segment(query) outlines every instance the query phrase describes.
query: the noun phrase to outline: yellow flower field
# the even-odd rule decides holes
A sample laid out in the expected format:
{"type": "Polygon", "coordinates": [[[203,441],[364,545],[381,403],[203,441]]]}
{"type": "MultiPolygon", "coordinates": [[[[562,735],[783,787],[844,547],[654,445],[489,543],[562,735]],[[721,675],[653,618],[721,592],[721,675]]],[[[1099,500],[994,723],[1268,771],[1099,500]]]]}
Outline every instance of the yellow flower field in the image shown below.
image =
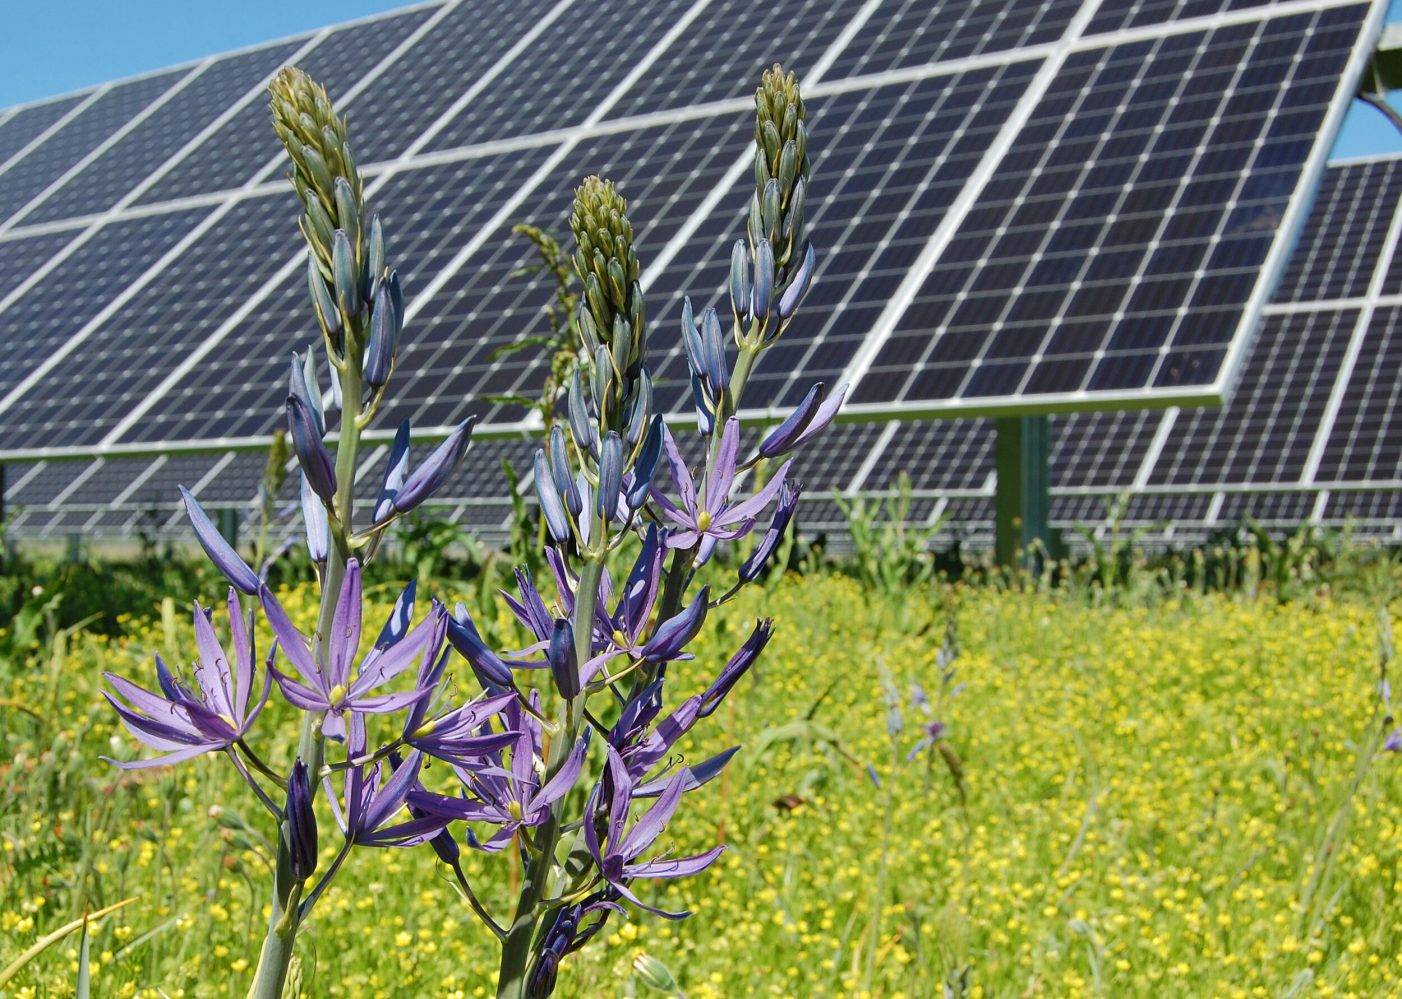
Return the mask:
{"type": "MultiPolygon", "coordinates": [[[[687,798],[665,844],[683,855],[721,841],[731,849],[706,875],[657,888],[656,901],[696,912],[684,922],[611,919],[605,939],[564,962],[559,996],[649,995],[630,969],[641,952],[663,961],[691,999],[755,996],[938,996],[946,980],[963,996],[1402,996],[1402,936],[1396,928],[1402,881],[1399,758],[1382,752],[1360,774],[1357,761],[1380,737],[1377,610],[1360,602],[1291,603],[1196,595],[1142,609],[1107,609],[1053,596],[974,588],[958,591],[959,694],[938,707],[946,740],[906,760],[928,718],[909,698],[913,680],[934,698],[940,686],[935,657],[945,631],[943,590],[917,594],[894,613],[877,614],[858,585],[841,576],[807,576],[745,594],[704,637],[696,665],[676,667],[686,694],[704,685],[761,613],[778,619],[776,640],[686,755],[697,760],[733,744],[745,746],[723,777],[687,798]],[[889,723],[890,690],[901,698],[899,727],[889,723]],[[963,804],[948,762],[962,763],[963,804]]],[[[268,820],[221,759],[126,776],[98,758],[138,752],[98,693],[102,668],[154,683],[153,653],[188,659],[188,617],[178,625],[134,618],[120,641],[83,633],[26,661],[0,664],[0,967],[81,911],[137,895],[141,899],[92,930],[93,996],[242,996],[263,932],[268,820]]],[[[306,996],[488,996],[494,949],[426,850],[358,852],[299,940],[306,996]]],[[[28,966],[10,987],[14,997],[72,995],[80,946],[74,933],[28,966]]],[[[467,858],[486,905],[500,907],[518,873],[505,856],[467,858]]],[[[289,711],[275,699],[253,733],[260,753],[285,760],[289,711]]],[[[328,858],[337,847],[326,816],[321,845],[328,858]]],[[[310,591],[286,598],[308,614],[310,591]]]]}

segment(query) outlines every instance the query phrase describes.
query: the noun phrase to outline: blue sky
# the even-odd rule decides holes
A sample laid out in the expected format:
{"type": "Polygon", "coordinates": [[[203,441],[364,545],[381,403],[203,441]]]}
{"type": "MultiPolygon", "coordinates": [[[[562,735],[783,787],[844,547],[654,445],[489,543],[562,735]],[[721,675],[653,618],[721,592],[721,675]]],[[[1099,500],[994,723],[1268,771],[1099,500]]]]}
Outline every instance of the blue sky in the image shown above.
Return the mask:
{"type": "MultiPolygon", "coordinates": [[[[7,3],[0,39],[0,107],[25,102],[405,5],[402,0],[46,0],[32,3],[7,3]]],[[[1335,157],[1402,150],[1402,138],[1376,110],[1357,104],[1351,109],[1335,149],[1335,157]]],[[[1390,20],[1402,20],[1402,0],[1391,0],[1390,20]]],[[[1402,107],[1402,94],[1393,94],[1393,102],[1402,107]]]]}

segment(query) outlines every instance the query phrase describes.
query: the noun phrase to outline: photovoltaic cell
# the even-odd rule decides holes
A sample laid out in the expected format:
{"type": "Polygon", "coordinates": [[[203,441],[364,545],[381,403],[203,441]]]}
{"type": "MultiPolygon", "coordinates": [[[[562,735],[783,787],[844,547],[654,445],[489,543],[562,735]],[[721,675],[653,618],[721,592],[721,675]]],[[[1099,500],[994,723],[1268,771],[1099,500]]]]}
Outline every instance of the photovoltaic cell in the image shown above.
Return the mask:
{"type": "Polygon", "coordinates": [[[1151,484],[1176,484],[1230,482],[1269,484],[1299,480],[1357,318],[1356,310],[1275,314],[1266,319],[1230,403],[1221,409],[1182,410],[1150,479],[1151,484]]]}
{"type": "Polygon", "coordinates": [[[838,79],[1022,48],[1057,41],[1079,9],[1081,0],[973,0],[883,0],[881,6],[838,56],[826,78],[838,79]]]}
{"type": "Polygon", "coordinates": [[[854,393],[856,402],[922,402],[955,398],[1010,397],[1034,405],[1038,396],[1210,384],[1219,371],[1347,60],[1366,8],[1348,7],[1072,53],[854,393]]]}
{"type": "MultiPolygon", "coordinates": [[[[71,240],[72,233],[46,233],[8,240],[0,240],[0,286],[8,290],[15,287],[46,262],[56,252],[71,240]]],[[[24,313],[12,314],[10,322],[17,322],[15,315],[23,317],[24,313]]]]}
{"type": "Polygon", "coordinates": [[[1374,313],[1330,434],[1316,478],[1321,481],[1362,481],[1402,479],[1402,378],[1402,306],[1381,307],[1374,313]]]}
{"type": "MultiPolygon", "coordinates": [[[[877,424],[849,424],[829,427],[819,442],[798,452],[800,459],[794,467],[796,480],[801,482],[806,492],[817,495],[847,488],[886,428],[877,424]]],[[[744,455],[753,454],[753,444],[744,449],[744,455]]]]}
{"type": "MultiPolygon", "coordinates": [[[[236,188],[249,180],[281,151],[270,125],[266,99],[258,98],[242,109],[137,200],[140,205],[236,188]]],[[[339,29],[323,40],[297,64],[325,87],[334,100],[343,95],[428,18],[437,9],[428,7],[339,29]]],[[[354,99],[343,105],[359,131],[354,99]]]]}
{"type": "MultiPolygon", "coordinates": [[[[161,399],[122,439],[135,443],[265,434],[285,418],[286,374],[290,353],[316,343],[323,381],[327,378],[324,354],[308,295],[305,271],[299,266],[212,350],[205,362],[161,399]]],[[[435,277],[550,153],[550,149],[534,149],[404,172],[371,197],[371,209],[381,211],[388,236],[388,262],[399,271],[407,300],[412,307],[420,289],[435,277]]],[[[411,317],[404,331],[391,396],[399,399],[417,373],[433,323],[411,317]]],[[[272,200],[283,209],[280,263],[302,246],[295,228],[296,205],[290,197],[272,200]]],[[[451,357],[465,352],[474,334],[470,329],[459,342],[434,341],[435,348],[451,357]]],[[[463,279],[490,282],[507,279],[507,269],[489,274],[465,273],[463,279]]],[[[382,414],[375,426],[393,431],[400,415],[382,414]]],[[[456,403],[464,403],[462,385],[445,387],[456,403]]],[[[547,298],[548,291],[532,304],[538,309],[547,298]]],[[[524,240],[512,236],[516,248],[526,247],[524,240]]]]}
{"type": "Polygon", "coordinates": [[[476,99],[469,103],[429,144],[429,150],[443,150],[569,127],[583,123],[607,96],[637,65],[671,26],[693,6],[694,0],[600,0],[574,3],[534,42],[533,50],[552,53],[555,58],[519,58],[476,99]]]}
{"type": "Polygon", "coordinates": [[[610,117],[616,118],[734,98],[753,93],[761,72],[777,61],[802,75],[814,64],[848,24],[856,10],[855,5],[836,3],[814,5],[803,0],[779,0],[759,5],[746,0],[715,0],[611,112],[610,117]]]}
{"type": "Polygon", "coordinates": [[[114,86],[0,176],[0,223],[8,219],[112,135],[187,74],[189,70],[177,70],[114,86]]]}
{"type": "Polygon", "coordinates": [[[1395,530],[1402,521],[1402,492],[1376,492],[1336,491],[1331,494],[1326,506],[1325,519],[1337,522],[1351,520],[1386,522],[1395,530]]]}
{"type": "Polygon", "coordinates": [[[22,218],[26,225],[97,213],[113,206],[164,161],[280,64],[281,60],[299,48],[298,43],[284,43],[215,61],[177,94],[83,170],[22,218]]]}
{"type": "Polygon", "coordinates": [[[1273,5],[1273,0],[1103,0],[1090,24],[1088,33],[1097,34],[1213,15],[1226,12],[1273,5]]]}
{"type": "Polygon", "coordinates": [[[515,44],[555,5],[551,0],[478,0],[462,4],[445,16],[436,29],[422,38],[394,64],[392,68],[347,108],[353,111],[353,150],[362,165],[392,159],[408,147],[515,44]]]}
{"type": "MultiPolygon", "coordinates": [[[[847,93],[808,102],[820,138],[814,138],[814,172],[805,214],[819,263],[812,286],[798,317],[783,337],[763,355],[747,390],[749,398],[794,405],[816,379],[835,384],[864,342],[889,299],[992,140],[1037,67],[1037,63],[1013,63],[1006,66],[847,93]]],[[[681,296],[690,294],[697,311],[713,303],[724,317],[729,314],[727,283],[731,244],[744,235],[744,220],[753,189],[753,176],[747,171],[720,203],[721,208],[647,290],[652,311],[673,322],[681,296]]],[[[655,345],[653,367],[659,405],[673,410],[690,406],[685,359],[677,339],[655,345]]],[[[727,147],[744,149],[747,136],[739,129],[726,137],[727,147]]]]}
{"type": "MultiPolygon", "coordinates": [[[[994,437],[992,421],[976,420],[903,422],[896,429],[862,485],[862,490],[887,491],[898,488],[900,473],[904,472],[910,477],[912,489],[918,491],[941,490],[974,490],[984,488],[993,469],[994,437]]],[[[820,443],[803,454],[805,463],[812,462],[827,445],[820,443]]]]}
{"type": "Polygon", "coordinates": [[[1218,513],[1218,521],[1223,524],[1231,524],[1248,518],[1263,523],[1292,526],[1305,522],[1311,517],[1316,498],[1314,492],[1266,492],[1262,493],[1227,493],[1218,513]]]}
{"type": "Polygon", "coordinates": [[[1115,413],[1081,413],[1051,417],[1052,452],[1049,460],[1053,486],[1102,487],[1119,490],[1131,486],[1142,464],[1151,441],[1163,418],[1161,412],[1150,410],[1115,413]]]}
{"type": "Polygon", "coordinates": [[[0,123],[0,167],[31,143],[84,99],[86,95],[79,95],[60,99],[29,107],[18,109],[14,115],[0,123]]]}
{"type": "MultiPolygon", "coordinates": [[[[108,223],[13,304],[5,315],[24,318],[25,335],[6,342],[7,363],[0,367],[0,398],[7,394],[39,364],[55,352],[195,226],[208,211],[200,209],[108,223]]],[[[33,238],[0,245],[0,255],[11,246],[33,243],[33,238]]],[[[7,429],[17,418],[13,411],[0,419],[7,429]]],[[[143,337],[149,330],[136,328],[126,331],[127,336],[143,337]]],[[[64,232],[58,235],[64,243],[73,236],[64,232]]]]}
{"type": "Polygon", "coordinates": [[[1288,268],[1274,296],[1274,302],[1298,302],[1348,298],[1365,295],[1383,249],[1383,243],[1396,207],[1402,200],[1402,160],[1382,160],[1338,167],[1326,171],[1300,239],[1292,253],[1288,268]]]}
{"type": "Polygon", "coordinates": [[[290,196],[248,199],[199,238],[155,280],[114,313],[88,341],[36,384],[24,405],[9,410],[0,429],[0,448],[28,447],[41,438],[53,445],[93,446],[174,367],[249,294],[262,287],[280,263],[288,259],[299,241],[290,196]]]}

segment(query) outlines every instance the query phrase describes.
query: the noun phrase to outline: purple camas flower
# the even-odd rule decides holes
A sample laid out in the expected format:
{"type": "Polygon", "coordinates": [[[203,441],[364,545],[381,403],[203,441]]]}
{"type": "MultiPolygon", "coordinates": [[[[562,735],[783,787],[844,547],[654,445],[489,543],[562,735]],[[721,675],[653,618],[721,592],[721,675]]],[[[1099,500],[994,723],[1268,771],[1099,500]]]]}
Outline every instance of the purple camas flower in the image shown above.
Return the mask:
{"type": "Polygon", "coordinates": [[[304,880],[314,874],[317,864],[317,851],[318,833],[307,766],[299,757],[295,762],[288,780],[286,807],[287,829],[292,875],[299,880],[304,880]]]}
{"type": "Polygon", "coordinates": [[[424,813],[442,817],[443,821],[458,820],[489,823],[501,827],[483,843],[469,832],[468,844],[487,853],[497,853],[508,845],[519,830],[540,826],[550,817],[552,807],[572,789],[579,776],[589,742],[588,731],[577,741],[572,751],[554,777],[543,784],[539,768],[543,767],[540,724],[519,708],[519,702],[506,711],[507,724],[517,729],[507,761],[499,751],[485,755],[482,764],[473,766],[457,765],[454,769],[463,786],[465,797],[452,797],[425,791],[415,791],[409,798],[410,805],[424,813]]]}
{"type": "Polygon", "coordinates": [[[419,625],[393,644],[373,649],[361,664],[358,675],[352,678],[351,667],[359,647],[361,631],[361,572],[357,559],[349,560],[330,629],[324,645],[320,663],[314,660],[307,639],[296,629],[273,594],[264,586],[261,596],[265,612],[286,657],[306,683],[302,683],[268,666],[287,700],[303,710],[324,713],[322,732],[330,738],[346,738],[345,714],[350,711],[365,713],[386,713],[399,711],[433,694],[430,686],[402,693],[374,695],[370,694],[410,667],[419,656],[436,659],[448,629],[446,612],[439,603],[419,625]]]}
{"type": "Polygon", "coordinates": [[[634,798],[635,784],[618,752],[607,745],[608,761],[606,771],[591,796],[584,823],[585,842],[601,877],[625,898],[639,907],[669,919],[685,918],[690,912],[672,912],[651,906],[638,899],[628,886],[635,879],[668,879],[692,875],[705,870],[724,850],[725,846],[717,846],[696,856],[638,862],[638,858],[653,846],[677,808],[684,791],[697,785],[689,769],[684,768],[672,778],[657,799],[631,828],[627,827],[630,806],[634,798]],[[600,819],[604,827],[602,838],[596,826],[600,819]]]}
{"type": "Polygon", "coordinates": [[[271,653],[260,696],[250,710],[249,704],[254,683],[253,650],[251,624],[244,621],[240,601],[232,588],[228,600],[233,656],[230,660],[214,633],[209,613],[195,604],[194,623],[199,657],[192,668],[196,682],[193,688],[174,676],[159,657],[155,660],[161,696],[111,672],[102,674],[126,704],[106,691],[101,692],[117,712],[128,731],[143,744],[168,754],[149,760],[113,763],[125,769],[137,769],[180,762],[211,751],[227,750],[243,737],[266,703],[270,687],[271,653]]]}
{"type": "Polygon", "coordinates": [[[664,432],[664,446],[681,502],[679,507],[654,487],[652,495],[661,511],[678,529],[667,537],[667,547],[674,549],[696,549],[695,565],[706,563],[718,541],[735,539],[746,535],[754,527],[755,519],[776,496],[783,484],[789,465],[784,465],[759,492],[743,502],[731,503],[730,496],[736,475],[739,452],[739,420],[733,417],[726,421],[716,459],[705,478],[702,495],[698,498],[697,487],[669,431],[664,432]]]}
{"type": "MultiPolygon", "coordinates": [[[[394,819],[405,808],[407,799],[417,783],[423,755],[415,750],[381,785],[382,761],[371,765],[352,765],[346,768],[343,785],[344,805],[338,800],[328,777],[323,782],[334,817],[348,844],[376,847],[411,847],[428,841],[442,831],[450,819],[430,814],[396,823],[394,819]]],[[[363,751],[363,743],[356,746],[363,751]]]]}

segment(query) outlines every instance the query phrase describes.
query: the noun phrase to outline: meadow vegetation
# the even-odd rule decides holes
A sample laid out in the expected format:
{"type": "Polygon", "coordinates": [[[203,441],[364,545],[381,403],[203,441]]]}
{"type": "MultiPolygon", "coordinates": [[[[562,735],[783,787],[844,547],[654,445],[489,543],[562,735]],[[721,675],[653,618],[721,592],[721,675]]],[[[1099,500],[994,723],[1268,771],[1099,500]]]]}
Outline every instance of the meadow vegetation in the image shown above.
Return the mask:
{"type": "MultiPolygon", "coordinates": [[[[1382,996],[1402,993],[1402,937],[1392,916],[1402,898],[1402,831],[1395,755],[1377,752],[1387,731],[1378,686],[1392,562],[1375,559],[1373,583],[1329,587],[1319,579],[1280,601],[1268,576],[1252,593],[1167,585],[1106,590],[1089,570],[1054,588],[1030,579],[875,588],[831,567],[778,577],[735,601],[676,672],[683,694],[702,688],[760,613],[783,621],[743,698],[728,699],[710,727],[677,748],[694,760],[739,743],[745,749],[705,793],[708,807],[678,814],[663,845],[682,855],[722,841],[730,849],[710,871],[693,879],[646,886],[645,901],[696,913],[685,922],[610,920],[610,946],[585,950],[562,971],[558,995],[660,994],[633,970],[639,954],[660,960],[687,997],[792,996],[971,996],[1382,996]],[[910,756],[935,720],[942,736],[910,756]]],[[[98,695],[101,669],[141,675],[156,652],[183,664],[193,643],[187,614],[149,609],[72,629],[41,627],[0,661],[0,969],[50,931],[89,911],[134,896],[137,901],[91,927],[87,967],[95,996],[236,995],[266,927],[261,893],[271,849],[236,776],[209,758],[176,768],[123,774],[98,758],[133,759],[137,748],[98,695]]],[[[489,996],[497,949],[454,892],[429,849],[357,854],[301,935],[305,996],[489,996]]],[[[81,946],[76,933],[50,947],[7,986],[14,997],[73,995],[81,946]]],[[[513,897],[520,869],[467,852],[464,866],[488,905],[513,897]]],[[[317,612],[314,590],[282,587],[279,599],[304,624],[317,612]]],[[[508,646],[518,625],[503,611],[492,624],[508,646]]],[[[386,613],[398,590],[385,585],[369,596],[386,613]]],[[[450,600],[476,596],[450,582],[440,594],[450,600]]],[[[213,603],[222,588],[207,579],[198,596],[213,603]]]]}

